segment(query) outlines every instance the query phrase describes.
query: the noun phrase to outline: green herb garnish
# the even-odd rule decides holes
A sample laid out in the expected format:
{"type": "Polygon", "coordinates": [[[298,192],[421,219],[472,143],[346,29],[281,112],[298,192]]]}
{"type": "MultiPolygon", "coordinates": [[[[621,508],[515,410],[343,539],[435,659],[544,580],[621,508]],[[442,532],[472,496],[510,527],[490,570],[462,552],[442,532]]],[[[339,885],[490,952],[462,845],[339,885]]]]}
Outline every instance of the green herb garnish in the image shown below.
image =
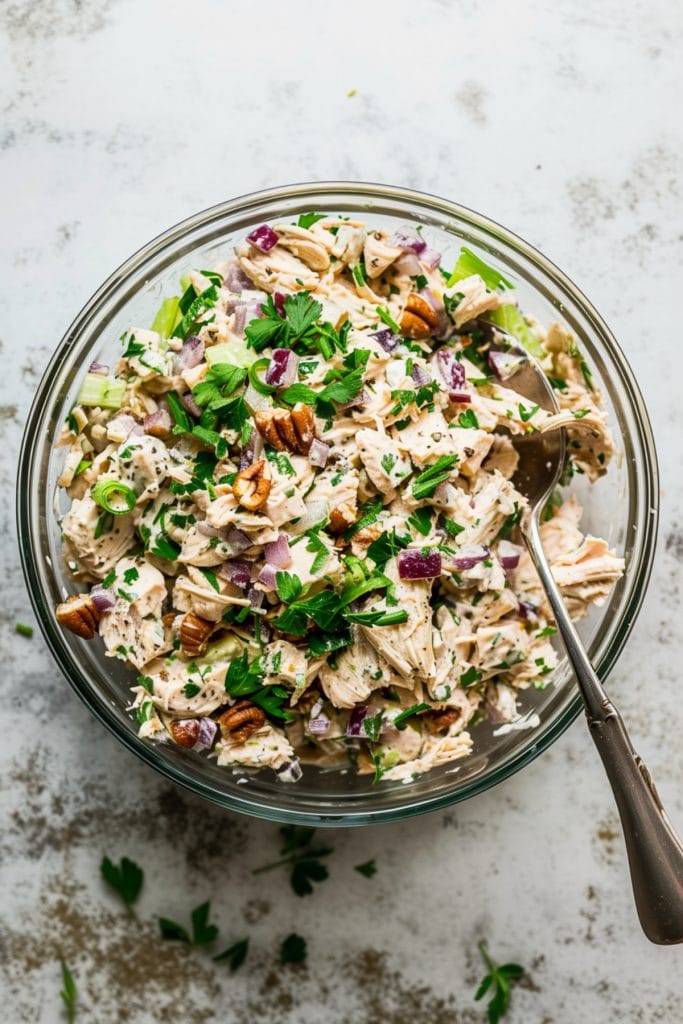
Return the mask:
{"type": "Polygon", "coordinates": [[[488,973],[484,976],[474,997],[475,1001],[480,1001],[491,989],[492,997],[488,1004],[488,1018],[489,1024],[497,1024],[508,1010],[510,1001],[510,983],[517,981],[524,975],[524,968],[515,963],[507,963],[499,966],[489,955],[486,945],[482,940],[479,944],[479,949],[488,969],[488,973]]]}
{"type": "Polygon", "coordinates": [[[68,1024],[73,1024],[76,1018],[76,1011],[77,989],[72,974],[64,960],[61,960],[61,968],[63,988],[60,992],[60,996],[66,1009],[67,1018],[68,1024]]]}
{"type": "Polygon", "coordinates": [[[244,962],[247,955],[249,943],[249,939],[245,938],[234,943],[224,951],[218,955],[212,958],[214,962],[221,962],[227,960],[229,965],[230,970],[233,974],[244,962]]]}
{"type": "Polygon", "coordinates": [[[106,855],[100,865],[101,876],[108,885],[119,895],[130,914],[134,916],[133,905],[137,899],[144,881],[144,872],[135,862],[126,857],[122,858],[117,867],[106,855]]]}
{"type": "Polygon", "coordinates": [[[451,472],[459,458],[457,454],[453,454],[440,457],[432,466],[420,473],[413,483],[412,488],[412,494],[418,501],[433,496],[438,486],[448,480],[451,472]]]}
{"type": "Polygon", "coordinates": [[[209,923],[210,901],[207,901],[194,909],[191,914],[191,923],[192,933],[191,937],[186,929],[172,920],[163,917],[159,917],[159,925],[162,939],[172,941],[179,941],[196,946],[205,945],[213,942],[218,935],[219,931],[218,927],[209,923]]]}
{"type": "Polygon", "coordinates": [[[282,963],[302,963],[306,960],[307,954],[307,949],[306,942],[304,938],[295,933],[291,933],[282,943],[280,949],[280,959],[282,963]]]}

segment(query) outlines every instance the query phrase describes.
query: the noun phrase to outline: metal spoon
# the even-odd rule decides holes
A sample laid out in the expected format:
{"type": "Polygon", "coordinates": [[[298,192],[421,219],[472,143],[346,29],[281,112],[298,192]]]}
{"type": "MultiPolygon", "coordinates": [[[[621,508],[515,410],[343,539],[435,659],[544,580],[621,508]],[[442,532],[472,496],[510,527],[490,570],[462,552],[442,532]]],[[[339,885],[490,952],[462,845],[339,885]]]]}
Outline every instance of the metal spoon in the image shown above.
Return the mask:
{"type": "MultiPolygon", "coordinates": [[[[543,550],[540,535],[540,514],[559,480],[565,456],[565,430],[559,429],[543,434],[535,432],[511,439],[520,457],[513,484],[529,500],[530,514],[522,526],[524,540],[548,598],[557,627],[574,670],[584,704],[590,732],[601,757],[617,803],[626,845],[636,907],[643,931],[653,943],[670,944],[683,942],[683,845],[669,822],[647,768],[632,746],[620,714],[607,695],[590,662],[568,612],[543,550]]],[[[496,329],[490,349],[512,352],[525,358],[504,384],[550,413],[559,410],[553,389],[538,363],[520,348],[510,335],[496,329]]]]}

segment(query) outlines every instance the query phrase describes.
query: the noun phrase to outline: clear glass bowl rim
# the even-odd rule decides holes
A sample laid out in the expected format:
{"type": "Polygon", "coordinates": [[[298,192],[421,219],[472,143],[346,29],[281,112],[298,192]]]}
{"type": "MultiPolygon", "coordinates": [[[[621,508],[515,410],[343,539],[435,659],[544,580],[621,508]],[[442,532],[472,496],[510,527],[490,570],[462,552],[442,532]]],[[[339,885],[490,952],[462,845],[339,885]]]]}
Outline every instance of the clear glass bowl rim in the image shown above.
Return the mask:
{"type": "Polygon", "coordinates": [[[595,668],[603,682],[625,645],[647,590],[656,543],[659,508],[659,478],[655,446],[647,410],[632,371],[609,327],[588,299],[568,277],[537,249],[502,225],[460,204],[423,192],[377,183],[331,181],[293,184],[246,194],[216,205],[184,219],[143,246],[110,275],[80,311],[63,336],[42,377],[29,413],[20,450],[17,479],[17,522],[21,561],[28,592],[40,629],[63,675],[89,709],[121,743],[168,779],[225,808],[260,818],[319,826],[358,826],[400,819],[442,808],[472,797],[510,777],[541,754],[569,727],[583,706],[578,692],[559,716],[539,729],[533,743],[500,765],[469,781],[462,789],[411,800],[408,786],[404,805],[342,812],[313,812],[267,805],[236,793],[224,793],[171,764],[154,747],[123,728],[103,701],[95,701],[88,677],[70,662],[50,604],[43,591],[35,560],[40,554],[32,540],[35,511],[32,507],[33,469],[31,455],[44,410],[51,403],[54,380],[74,341],[92,321],[97,312],[142,264],[153,274],[170,246],[177,246],[183,238],[227,217],[269,204],[294,200],[310,200],[309,209],[331,193],[355,201],[396,201],[410,203],[480,231],[532,262],[550,283],[566,294],[588,320],[620,375],[619,382],[637,426],[638,436],[630,439],[641,456],[642,483],[647,491],[642,502],[649,513],[637,529],[642,530],[639,562],[631,572],[631,582],[621,619],[595,668]]]}

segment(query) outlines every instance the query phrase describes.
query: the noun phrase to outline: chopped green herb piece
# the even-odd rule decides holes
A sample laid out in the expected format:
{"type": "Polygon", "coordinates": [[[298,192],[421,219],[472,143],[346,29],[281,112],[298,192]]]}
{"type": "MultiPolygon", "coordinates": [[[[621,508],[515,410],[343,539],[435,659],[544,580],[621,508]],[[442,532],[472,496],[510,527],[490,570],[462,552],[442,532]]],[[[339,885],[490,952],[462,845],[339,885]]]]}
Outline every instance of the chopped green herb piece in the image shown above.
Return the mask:
{"type": "Polygon", "coordinates": [[[483,678],[481,673],[476,670],[474,666],[472,666],[460,675],[460,686],[468,686],[478,682],[483,678]]]}
{"type": "Polygon", "coordinates": [[[326,214],[319,214],[311,212],[312,213],[301,214],[299,217],[297,222],[298,226],[306,229],[310,228],[313,224],[327,216],[326,214]]]}
{"type": "Polygon", "coordinates": [[[373,859],[358,865],[354,866],[354,870],[367,878],[373,877],[377,871],[375,860],[373,859]]]}
{"type": "Polygon", "coordinates": [[[291,933],[282,943],[280,949],[280,959],[282,963],[302,963],[306,960],[307,954],[307,948],[305,939],[295,933],[291,933]]]}
{"type": "Polygon", "coordinates": [[[406,726],[411,718],[421,712],[430,710],[430,705],[425,703],[421,703],[412,706],[400,713],[393,721],[394,727],[402,731],[406,726]]]}
{"type": "Polygon", "coordinates": [[[129,913],[133,913],[132,908],[138,897],[144,881],[144,872],[136,863],[126,857],[122,858],[118,867],[106,855],[102,861],[100,867],[101,876],[108,885],[117,892],[123,901],[129,913]]]}
{"type": "Polygon", "coordinates": [[[531,408],[527,409],[519,402],[518,407],[519,416],[522,422],[527,422],[539,411],[540,407],[539,405],[533,405],[531,408]]]}
{"type": "Polygon", "coordinates": [[[233,944],[220,954],[212,958],[214,962],[221,962],[227,960],[229,965],[230,970],[233,974],[244,962],[247,955],[249,943],[249,939],[245,938],[233,944]]]}
{"type": "Polygon", "coordinates": [[[474,997],[475,1001],[479,1001],[491,990],[492,997],[488,1005],[488,1018],[489,1024],[497,1024],[508,1010],[510,1001],[510,983],[517,981],[524,975],[524,968],[515,963],[507,963],[503,965],[499,965],[493,961],[488,952],[486,945],[483,941],[479,943],[479,949],[488,969],[488,973],[483,978],[474,997]]]}
{"type": "Polygon", "coordinates": [[[298,576],[284,571],[278,571],[275,576],[276,588],[280,600],[289,604],[301,596],[303,589],[301,582],[298,576]]]}
{"type": "Polygon", "coordinates": [[[218,927],[209,923],[210,901],[207,901],[194,909],[191,914],[192,938],[185,928],[173,921],[163,917],[159,917],[159,925],[162,939],[180,941],[196,946],[205,945],[213,942],[218,935],[219,931],[218,927]]]}
{"type": "Polygon", "coordinates": [[[392,317],[388,309],[382,306],[379,306],[375,309],[380,320],[384,323],[392,330],[394,334],[401,335],[402,333],[400,326],[392,317]]]}
{"type": "Polygon", "coordinates": [[[450,473],[458,460],[458,454],[453,454],[440,457],[432,466],[420,473],[413,483],[412,488],[412,494],[418,501],[432,496],[439,485],[449,479],[450,473]]]}
{"type": "Polygon", "coordinates": [[[60,996],[66,1009],[67,1019],[68,1024],[74,1024],[76,1017],[76,1008],[77,992],[76,985],[70,970],[64,960],[60,960],[63,987],[60,992],[60,996]]]}
{"type": "Polygon", "coordinates": [[[477,417],[472,409],[467,409],[459,414],[458,421],[460,428],[478,429],[479,425],[477,417]]]}
{"type": "Polygon", "coordinates": [[[31,638],[34,632],[33,627],[22,623],[15,623],[15,632],[27,638],[31,638]]]}

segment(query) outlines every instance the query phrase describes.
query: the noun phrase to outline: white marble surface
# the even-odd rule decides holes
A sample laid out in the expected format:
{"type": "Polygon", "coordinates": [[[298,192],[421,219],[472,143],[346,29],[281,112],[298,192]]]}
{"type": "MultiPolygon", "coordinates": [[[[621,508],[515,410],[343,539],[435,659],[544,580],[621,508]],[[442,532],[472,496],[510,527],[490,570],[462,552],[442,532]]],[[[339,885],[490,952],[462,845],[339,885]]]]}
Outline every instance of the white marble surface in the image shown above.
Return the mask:
{"type": "Polygon", "coordinates": [[[277,827],[221,813],[171,788],[111,739],[72,694],[36,635],[29,641],[13,633],[15,621],[32,621],[16,555],[13,519],[15,458],[24,419],[41,370],[73,315],[110,270],[155,233],[199,208],[271,184],[336,177],[394,182],[447,196],[488,213],[537,244],[579,283],[604,313],[632,363],[652,412],[663,479],[661,536],[649,597],[610,683],[675,820],[683,827],[680,673],[682,517],[680,361],[681,202],[683,9],[669,0],[634,2],[459,0],[241,4],[202,0],[184,6],[145,0],[15,0],[1,4],[2,343],[2,690],[0,1016],[10,1023],[61,1021],[57,957],[65,955],[78,981],[82,1022],[266,1022],[270,1024],[454,1024],[485,1019],[471,998],[480,971],[475,942],[485,935],[494,954],[526,964],[533,982],[514,991],[510,1024],[596,1022],[678,1024],[682,1016],[680,950],[651,947],[639,932],[609,789],[581,720],[530,768],[475,801],[421,819],[364,831],[331,832],[330,878],[313,897],[298,899],[278,872],[254,879],[249,868],[276,853],[277,827]],[[178,949],[155,939],[155,914],[182,917],[209,896],[226,941],[250,934],[253,954],[234,977],[200,951],[178,949]],[[126,917],[98,880],[98,864],[103,853],[134,856],[148,871],[138,923],[126,917]],[[279,940],[294,928],[310,942],[307,968],[280,968],[274,955],[279,940]],[[379,873],[367,881],[352,866],[376,856],[379,873]]]}

